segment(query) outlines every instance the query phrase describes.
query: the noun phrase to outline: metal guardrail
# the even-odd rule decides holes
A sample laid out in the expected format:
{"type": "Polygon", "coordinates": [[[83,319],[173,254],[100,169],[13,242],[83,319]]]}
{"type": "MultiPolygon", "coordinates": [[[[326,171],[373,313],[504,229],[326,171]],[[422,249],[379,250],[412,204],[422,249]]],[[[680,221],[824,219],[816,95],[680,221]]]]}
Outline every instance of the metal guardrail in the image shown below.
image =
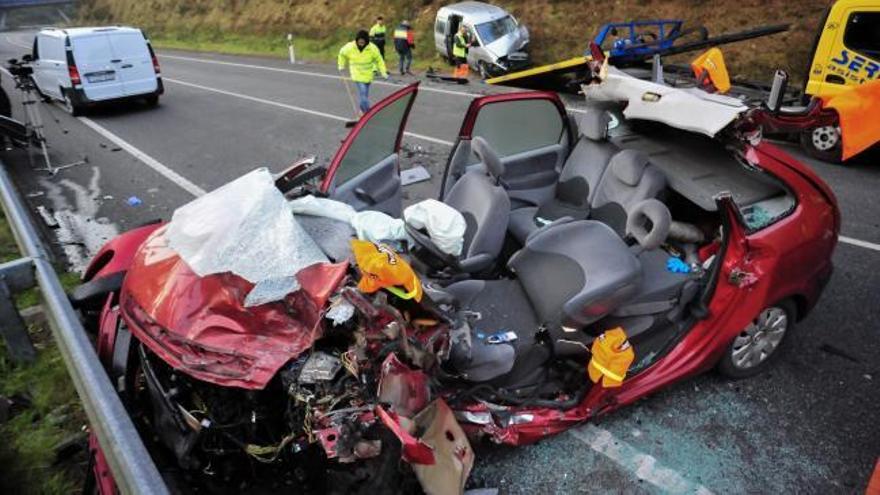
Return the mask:
{"type": "Polygon", "coordinates": [[[24,258],[0,265],[0,284],[14,293],[35,286],[39,286],[49,324],[89,420],[92,429],[96,434],[120,491],[127,494],[167,494],[168,490],[103,367],[49,260],[49,254],[42,243],[23,203],[4,165],[0,160],[0,202],[24,258]]]}

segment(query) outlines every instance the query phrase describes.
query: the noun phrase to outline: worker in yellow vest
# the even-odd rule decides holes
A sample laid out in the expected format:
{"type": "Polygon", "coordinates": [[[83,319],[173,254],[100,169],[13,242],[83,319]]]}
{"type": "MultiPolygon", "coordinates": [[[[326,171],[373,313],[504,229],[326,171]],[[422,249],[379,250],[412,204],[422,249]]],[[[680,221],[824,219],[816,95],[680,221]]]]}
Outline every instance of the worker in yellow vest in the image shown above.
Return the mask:
{"type": "Polygon", "coordinates": [[[377,47],[369,41],[368,31],[362,30],[357,33],[354,41],[349,42],[340,49],[338,56],[338,68],[340,72],[344,71],[347,64],[351,78],[357,86],[359,101],[359,106],[362,113],[366,113],[370,109],[369,98],[370,85],[373,80],[375,71],[380,73],[384,79],[388,79],[388,73],[383,59],[377,47]]]}
{"type": "Polygon", "coordinates": [[[412,61],[412,52],[415,47],[414,38],[414,33],[408,20],[404,20],[400,24],[394,31],[393,36],[395,49],[399,58],[399,70],[401,76],[407,74],[412,75],[410,68],[412,61]]]}
{"type": "Polygon", "coordinates": [[[454,77],[467,77],[469,70],[467,60],[467,53],[471,44],[466,27],[462,24],[453,39],[453,59],[456,66],[454,77]]]}
{"type": "Polygon", "coordinates": [[[370,28],[369,33],[370,40],[378,49],[383,60],[385,59],[385,44],[386,28],[383,17],[380,16],[376,18],[376,23],[370,28]]]}

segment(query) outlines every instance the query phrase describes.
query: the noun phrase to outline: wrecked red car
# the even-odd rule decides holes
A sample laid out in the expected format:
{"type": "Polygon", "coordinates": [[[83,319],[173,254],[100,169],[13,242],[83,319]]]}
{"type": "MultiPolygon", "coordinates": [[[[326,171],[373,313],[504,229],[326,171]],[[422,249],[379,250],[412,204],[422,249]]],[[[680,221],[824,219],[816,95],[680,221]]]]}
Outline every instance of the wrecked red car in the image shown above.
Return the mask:
{"type": "MultiPolygon", "coordinates": [[[[771,144],[723,133],[713,138],[654,123],[629,122],[613,104],[569,115],[556,94],[536,92],[483,96],[472,101],[448,160],[439,200],[463,221],[459,247],[447,250],[422,226],[400,220],[406,235],[387,245],[375,244],[373,259],[408,283],[381,284],[383,273],[352,253],[352,241],[361,231],[331,212],[310,216],[276,207],[308,195],[359,211],[374,210],[399,220],[403,210],[398,158],[403,130],[419,87],[412,84],[379,103],[355,126],[327,168],[298,163],[266,187],[266,174],[253,173],[178,210],[171,221],[137,228],[108,243],[93,261],[73,299],[97,333],[99,355],[173,491],[234,492],[282,489],[306,492],[462,492],[474,459],[471,442],[481,439],[514,446],[528,444],[628,404],[674,382],[714,368],[734,378],[752,376],[766,368],[797,320],[810,313],[830,276],[840,222],[835,196],[817,174],[771,144]]],[[[113,493],[114,484],[96,444],[92,480],[102,493],[113,493]]]]}

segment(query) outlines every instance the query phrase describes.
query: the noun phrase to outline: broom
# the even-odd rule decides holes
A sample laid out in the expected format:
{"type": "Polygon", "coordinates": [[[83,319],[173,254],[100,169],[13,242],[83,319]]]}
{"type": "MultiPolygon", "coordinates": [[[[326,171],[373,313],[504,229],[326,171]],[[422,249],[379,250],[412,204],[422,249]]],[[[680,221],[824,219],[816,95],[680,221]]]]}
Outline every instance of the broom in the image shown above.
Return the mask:
{"type": "Polygon", "coordinates": [[[346,121],[345,123],[345,127],[348,128],[354,127],[357,123],[359,119],[359,111],[358,106],[355,100],[353,92],[350,86],[349,78],[343,76],[343,81],[351,104],[353,109],[354,120],[346,121]]]}

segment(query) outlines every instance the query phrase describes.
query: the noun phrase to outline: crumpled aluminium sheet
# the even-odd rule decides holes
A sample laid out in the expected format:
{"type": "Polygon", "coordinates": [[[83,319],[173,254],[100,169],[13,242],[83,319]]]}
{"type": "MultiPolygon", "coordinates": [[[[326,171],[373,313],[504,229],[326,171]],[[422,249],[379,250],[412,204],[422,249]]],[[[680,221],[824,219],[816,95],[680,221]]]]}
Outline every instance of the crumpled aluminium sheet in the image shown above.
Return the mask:
{"type": "Polygon", "coordinates": [[[749,108],[739,100],[725,95],[711,94],[697,88],[675,88],[665,85],[639,79],[614,68],[610,68],[606,78],[599,84],[582,85],[582,89],[587,101],[606,101],[629,102],[623,113],[627,119],[641,119],[661,122],[676,128],[702,134],[713,137],[749,108]],[[660,97],[645,97],[649,93],[660,97]]]}
{"type": "Polygon", "coordinates": [[[249,307],[279,300],[300,287],[295,274],[310,265],[329,261],[315,242],[296,220],[287,202],[275,185],[271,173],[265,168],[259,168],[177,209],[168,227],[169,244],[198,276],[230,272],[256,285],[246,296],[244,306],[249,307]]]}

